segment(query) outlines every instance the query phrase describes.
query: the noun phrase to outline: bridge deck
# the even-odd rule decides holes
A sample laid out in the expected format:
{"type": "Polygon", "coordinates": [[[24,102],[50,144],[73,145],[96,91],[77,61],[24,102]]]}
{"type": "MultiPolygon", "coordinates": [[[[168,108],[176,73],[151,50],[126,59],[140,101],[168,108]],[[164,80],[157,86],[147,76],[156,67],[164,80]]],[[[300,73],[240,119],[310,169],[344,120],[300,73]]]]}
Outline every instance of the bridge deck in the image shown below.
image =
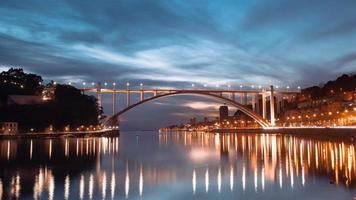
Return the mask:
{"type": "MultiPolygon", "coordinates": [[[[228,90],[216,90],[196,89],[195,90],[189,89],[112,89],[102,88],[101,87],[100,92],[105,93],[128,93],[126,92],[135,93],[143,93],[141,92],[148,93],[156,93],[154,92],[161,93],[167,93],[192,92],[197,93],[195,92],[208,93],[236,93],[257,94],[261,94],[265,91],[261,90],[232,90],[234,89],[228,90]]],[[[275,93],[288,94],[295,94],[300,93],[300,91],[284,90],[274,90],[275,93]]],[[[98,88],[83,88],[82,91],[87,92],[98,92],[98,88]]],[[[266,90],[267,93],[270,90],[266,90]]]]}

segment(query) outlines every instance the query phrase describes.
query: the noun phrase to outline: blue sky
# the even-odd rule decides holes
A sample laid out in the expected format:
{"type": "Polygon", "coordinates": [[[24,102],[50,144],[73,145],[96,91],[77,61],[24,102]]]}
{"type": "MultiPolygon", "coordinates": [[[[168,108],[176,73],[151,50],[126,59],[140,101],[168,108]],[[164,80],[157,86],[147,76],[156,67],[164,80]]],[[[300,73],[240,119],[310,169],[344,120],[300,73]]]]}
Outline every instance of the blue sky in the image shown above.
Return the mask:
{"type": "Polygon", "coordinates": [[[21,67],[28,71],[40,74],[47,80],[56,80],[60,82],[102,81],[115,82],[122,86],[127,82],[137,85],[141,82],[150,87],[188,87],[193,83],[197,85],[238,85],[242,84],[308,86],[332,79],[343,73],[356,72],[356,2],[352,0],[305,0],[291,1],[281,0],[267,1],[263,0],[203,1],[172,1],[100,0],[73,1],[4,0],[0,1],[0,70],[12,67],[21,67]]]}

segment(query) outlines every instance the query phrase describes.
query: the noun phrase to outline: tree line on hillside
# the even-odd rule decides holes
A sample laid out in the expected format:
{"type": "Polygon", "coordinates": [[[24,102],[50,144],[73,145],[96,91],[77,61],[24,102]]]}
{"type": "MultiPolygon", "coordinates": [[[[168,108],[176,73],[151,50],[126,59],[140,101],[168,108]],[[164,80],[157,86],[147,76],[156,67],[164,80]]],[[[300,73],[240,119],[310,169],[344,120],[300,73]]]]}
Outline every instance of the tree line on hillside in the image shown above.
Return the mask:
{"type": "Polygon", "coordinates": [[[101,113],[101,109],[98,108],[97,101],[95,97],[83,94],[81,91],[72,86],[56,84],[50,83],[47,87],[54,87],[54,95],[53,99],[39,104],[23,105],[11,104],[13,105],[7,105],[5,100],[8,95],[41,95],[44,88],[42,85],[42,78],[37,75],[24,73],[22,69],[11,69],[6,72],[2,72],[0,75],[0,89],[2,106],[0,106],[0,122],[18,122],[21,131],[28,131],[33,128],[37,131],[42,131],[51,126],[52,126],[54,130],[63,130],[65,126],[70,126],[70,128],[75,128],[81,126],[98,125],[98,117],[101,113]]]}
{"type": "Polygon", "coordinates": [[[335,80],[329,81],[325,84],[322,86],[315,86],[303,89],[302,92],[303,94],[307,94],[311,96],[312,99],[316,99],[326,97],[332,96],[339,93],[345,92],[356,91],[356,74],[346,75],[348,74],[343,74],[343,75],[339,77],[335,80]]]}

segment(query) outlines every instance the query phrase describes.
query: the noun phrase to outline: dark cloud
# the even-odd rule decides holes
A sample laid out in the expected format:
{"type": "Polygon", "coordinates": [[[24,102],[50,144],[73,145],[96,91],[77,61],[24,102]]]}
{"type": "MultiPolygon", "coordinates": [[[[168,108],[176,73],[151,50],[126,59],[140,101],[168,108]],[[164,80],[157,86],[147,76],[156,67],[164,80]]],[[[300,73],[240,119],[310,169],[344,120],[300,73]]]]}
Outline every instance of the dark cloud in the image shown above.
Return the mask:
{"type": "MultiPolygon", "coordinates": [[[[59,81],[86,82],[99,81],[116,82],[124,88],[126,81],[137,87],[142,81],[146,87],[191,87],[192,82],[198,86],[208,83],[209,87],[246,84],[308,86],[334,78],[341,73],[355,71],[356,5],[354,0],[319,0],[311,1],[307,0],[293,1],[282,0],[264,1],[260,0],[244,1],[159,1],[154,0],[142,1],[134,0],[126,1],[122,0],[56,1],[45,2],[38,0],[24,1],[18,0],[3,0],[0,5],[0,69],[12,66],[19,66],[28,71],[40,74],[47,80],[52,79],[59,81]]],[[[179,106],[164,108],[168,112],[178,109],[179,106]]],[[[181,120],[184,118],[170,115],[171,119],[181,120]]],[[[145,118],[146,124],[151,124],[151,119],[145,118]]],[[[183,108],[182,112],[191,113],[183,108]]],[[[146,109],[156,109],[152,106],[146,109]]],[[[163,115],[163,111],[156,116],[163,115]]]]}

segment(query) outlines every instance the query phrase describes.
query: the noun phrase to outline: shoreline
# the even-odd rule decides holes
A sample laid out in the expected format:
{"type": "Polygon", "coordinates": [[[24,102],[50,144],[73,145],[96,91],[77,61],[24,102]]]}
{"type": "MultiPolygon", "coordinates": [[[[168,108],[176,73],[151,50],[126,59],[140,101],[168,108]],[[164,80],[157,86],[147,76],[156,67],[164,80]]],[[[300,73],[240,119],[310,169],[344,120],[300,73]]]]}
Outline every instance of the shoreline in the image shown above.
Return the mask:
{"type": "Polygon", "coordinates": [[[47,133],[43,132],[35,133],[27,132],[29,133],[6,134],[0,134],[0,139],[13,139],[32,138],[39,138],[37,139],[46,138],[50,138],[71,137],[93,137],[110,136],[115,137],[113,136],[117,136],[121,135],[119,129],[102,129],[104,130],[92,131],[88,131],[68,132],[57,132],[47,133]]]}
{"type": "Polygon", "coordinates": [[[214,129],[210,130],[182,129],[166,129],[161,131],[186,131],[190,132],[195,131],[204,131],[212,133],[220,133],[225,134],[236,133],[253,134],[257,133],[264,134],[274,134],[297,135],[306,135],[317,136],[340,137],[356,137],[356,127],[342,127],[338,128],[320,127],[304,127],[306,128],[293,127],[289,128],[289,127],[285,128],[281,127],[281,128],[276,127],[276,128],[256,128],[234,129],[214,129]]]}

